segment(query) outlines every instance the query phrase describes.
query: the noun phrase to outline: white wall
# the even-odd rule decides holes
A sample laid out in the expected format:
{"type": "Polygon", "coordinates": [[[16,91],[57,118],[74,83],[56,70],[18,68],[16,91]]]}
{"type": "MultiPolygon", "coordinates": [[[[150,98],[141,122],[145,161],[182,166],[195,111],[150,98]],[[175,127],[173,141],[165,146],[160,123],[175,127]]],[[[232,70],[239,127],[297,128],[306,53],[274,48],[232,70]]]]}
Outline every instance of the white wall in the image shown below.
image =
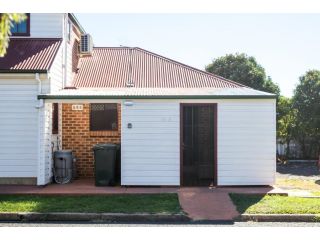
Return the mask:
{"type": "Polygon", "coordinates": [[[225,100],[218,104],[218,185],[270,185],[274,183],[274,179],[276,159],[276,123],[275,100],[225,100]]]}
{"type": "MultiPolygon", "coordinates": [[[[63,36],[63,17],[64,13],[30,13],[30,36],[28,36],[27,37],[34,38],[62,38],[63,36]]],[[[11,38],[27,38],[25,37],[27,36],[12,36],[11,38]]]]}
{"type": "MultiPolygon", "coordinates": [[[[30,177],[37,178],[37,183],[41,185],[48,183],[51,176],[51,132],[52,122],[51,113],[52,115],[51,103],[47,103],[45,107],[38,109],[35,107],[39,105],[37,98],[38,92],[38,83],[35,79],[35,74],[0,74],[0,177],[8,178],[13,177],[17,178],[22,177],[30,177]]],[[[49,82],[45,73],[40,76],[42,84],[42,93],[50,91],[49,82]]]]}
{"type": "Polygon", "coordinates": [[[52,103],[45,103],[43,107],[39,109],[40,113],[39,115],[40,119],[40,125],[38,131],[38,142],[40,147],[39,152],[40,158],[38,162],[38,174],[37,185],[44,185],[50,182],[52,175],[52,147],[51,143],[52,139],[51,140],[52,134],[52,103]]]}
{"type": "Polygon", "coordinates": [[[199,103],[218,103],[218,180],[218,185],[266,185],[274,183],[276,148],[275,100],[265,99],[253,99],[250,100],[135,100],[133,106],[122,106],[122,185],[179,185],[180,171],[180,115],[179,106],[180,102],[199,103]],[[128,123],[134,124],[132,129],[127,128],[128,123]]]}
{"type": "Polygon", "coordinates": [[[121,160],[122,164],[121,173],[121,185],[179,185],[179,166],[180,162],[179,137],[179,103],[169,103],[135,102],[133,106],[126,106],[122,104],[122,111],[121,160]],[[127,128],[127,123],[132,123],[132,129],[127,128]]]}
{"type": "Polygon", "coordinates": [[[62,89],[63,87],[63,46],[60,46],[60,47],[55,58],[49,71],[50,81],[50,89],[47,91],[50,92],[54,92],[62,89]]]}
{"type": "Polygon", "coordinates": [[[77,30],[74,31],[72,26],[74,26],[72,22],[70,20],[71,24],[71,37],[70,41],[67,42],[67,60],[66,58],[67,64],[66,63],[67,69],[67,73],[66,86],[70,86],[73,80],[75,73],[72,68],[73,58],[72,54],[73,52],[73,47],[76,42],[76,41],[80,42],[80,37],[79,39],[80,33],[81,32],[76,32],[77,30]]]}
{"type": "Polygon", "coordinates": [[[0,75],[0,158],[0,177],[37,177],[38,137],[38,113],[35,107],[37,104],[37,83],[35,79],[23,79],[18,77],[15,79],[3,79],[0,75]]]}
{"type": "Polygon", "coordinates": [[[37,38],[62,38],[63,22],[63,13],[31,13],[30,16],[30,37],[37,38]]]}

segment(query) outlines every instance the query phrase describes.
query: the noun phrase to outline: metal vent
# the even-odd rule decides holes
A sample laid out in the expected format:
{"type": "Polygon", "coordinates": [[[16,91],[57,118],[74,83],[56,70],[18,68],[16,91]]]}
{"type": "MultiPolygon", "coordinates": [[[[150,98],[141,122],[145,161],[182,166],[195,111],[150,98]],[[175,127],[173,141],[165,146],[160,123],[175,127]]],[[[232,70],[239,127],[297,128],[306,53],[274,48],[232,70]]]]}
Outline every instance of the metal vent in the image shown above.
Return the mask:
{"type": "Polygon", "coordinates": [[[92,38],[90,34],[83,34],[82,36],[81,34],[80,49],[80,54],[83,55],[91,55],[93,50],[93,45],[92,38]]]}

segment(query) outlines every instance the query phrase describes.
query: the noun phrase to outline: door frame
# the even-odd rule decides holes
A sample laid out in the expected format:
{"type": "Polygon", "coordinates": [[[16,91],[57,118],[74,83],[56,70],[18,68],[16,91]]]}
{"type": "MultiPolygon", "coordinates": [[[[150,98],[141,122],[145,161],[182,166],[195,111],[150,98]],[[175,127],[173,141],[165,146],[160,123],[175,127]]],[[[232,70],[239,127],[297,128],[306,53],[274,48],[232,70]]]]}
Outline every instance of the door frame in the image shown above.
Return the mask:
{"type": "Polygon", "coordinates": [[[217,186],[218,183],[217,178],[217,171],[218,173],[217,164],[217,136],[217,119],[218,121],[217,114],[217,103],[180,103],[180,185],[182,188],[183,184],[183,150],[182,146],[184,145],[182,143],[183,139],[183,107],[186,106],[213,106],[213,111],[214,117],[213,115],[214,123],[213,127],[214,129],[214,145],[213,164],[214,168],[213,170],[213,174],[214,180],[212,185],[217,186]]]}

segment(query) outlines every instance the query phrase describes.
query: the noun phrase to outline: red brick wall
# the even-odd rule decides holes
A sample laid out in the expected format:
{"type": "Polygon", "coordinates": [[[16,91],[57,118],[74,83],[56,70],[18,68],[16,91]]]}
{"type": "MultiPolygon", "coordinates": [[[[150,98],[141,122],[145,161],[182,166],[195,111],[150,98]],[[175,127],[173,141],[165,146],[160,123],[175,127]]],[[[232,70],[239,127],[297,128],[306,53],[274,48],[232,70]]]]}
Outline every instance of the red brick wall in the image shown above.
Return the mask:
{"type": "Polygon", "coordinates": [[[120,143],[121,133],[121,108],[119,103],[118,106],[118,131],[90,131],[89,125],[90,113],[90,104],[83,104],[83,111],[76,111],[72,110],[72,104],[62,104],[62,145],[63,149],[71,149],[75,155],[77,162],[77,166],[78,176],[81,178],[87,178],[94,177],[94,161],[92,148],[95,144],[100,143],[120,143]]]}

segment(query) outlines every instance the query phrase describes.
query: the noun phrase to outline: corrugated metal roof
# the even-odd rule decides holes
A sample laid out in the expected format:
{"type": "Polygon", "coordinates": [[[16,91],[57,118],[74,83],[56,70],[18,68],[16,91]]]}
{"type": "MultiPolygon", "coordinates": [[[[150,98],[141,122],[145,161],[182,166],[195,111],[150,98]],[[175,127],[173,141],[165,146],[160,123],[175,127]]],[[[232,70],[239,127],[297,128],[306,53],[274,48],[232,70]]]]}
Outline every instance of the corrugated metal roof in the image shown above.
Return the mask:
{"type": "Polygon", "coordinates": [[[61,43],[61,39],[51,39],[29,38],[12,38],[10,40],[8,50],[7,48],[7,53],[4,57],[0,57],[0,71],[36,71],[40,71],[49,70],[58,50],[61,43]]]}
{"type": "Polygon", "coordinates": [[[207,99],[214,98],[275,98],[275,95],[256,90],[250,88],[242,87],[236,88],[89,88],[69,89],[65,89],[45,95],[42,95],[41,98],[67,99],[70,98],[76,99],[79,98],[97,98],[95,99],[104,98],[149,98],[191,98],[209,98],[207,99]]]}
{"type": "Polygon", "coordinates": [[[194,68],[139,48],[118,47],[116,48],[94,48],[92,56],[81,58],[78,65],[78,72],[74,77],[73,86],[80,88],[124,88],[130,85],[136,88],[200,88],[204,87],[209,88],[231,88],[244,87],[243,85],[210,73],[203,71],[194,68]]]}

